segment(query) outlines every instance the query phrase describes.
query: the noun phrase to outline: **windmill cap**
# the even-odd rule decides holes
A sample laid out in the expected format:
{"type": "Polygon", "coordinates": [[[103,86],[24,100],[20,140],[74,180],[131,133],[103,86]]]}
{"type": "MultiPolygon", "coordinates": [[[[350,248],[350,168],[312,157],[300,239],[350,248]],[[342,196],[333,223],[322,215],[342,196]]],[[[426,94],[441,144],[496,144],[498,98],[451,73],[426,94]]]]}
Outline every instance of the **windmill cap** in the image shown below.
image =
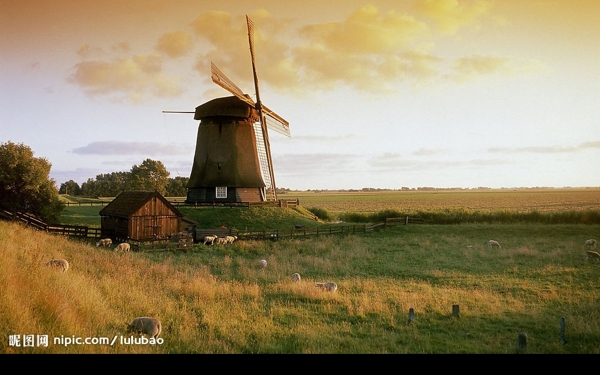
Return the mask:
{"type": "Polygon", "coordinates": [[[230,96],[228,97],[216,98],[196,107],[194,119],[199,120],[209,117],[235,117],[248,119],[252,118],[258,120],[258,112],[246,103],[234,96],[230,96]]]}

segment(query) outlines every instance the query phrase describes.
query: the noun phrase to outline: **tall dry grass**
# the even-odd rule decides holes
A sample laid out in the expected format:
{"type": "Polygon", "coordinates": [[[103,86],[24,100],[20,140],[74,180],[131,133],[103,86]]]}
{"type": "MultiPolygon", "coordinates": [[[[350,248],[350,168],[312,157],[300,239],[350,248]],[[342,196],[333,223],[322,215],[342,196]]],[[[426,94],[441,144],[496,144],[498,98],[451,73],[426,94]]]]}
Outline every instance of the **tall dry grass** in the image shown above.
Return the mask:
{"type": "Polygon", "coordinates": [[[1,255],[0,272],[0,332],[0,352],[7,353],[514,353],[518,332],[528,332],[531,353],[600,353],[600,264],[583,261],[582,241],[598,232],[599,226],[486,225],[472,226],[407,226],[361,236],[334,236],[266,242],[241,242],[219,248],[212,258],[212,247],[199,245],[187,253],[117,253],[88,244],[26,229],[16,224],[0,222],[1,255]],[[53,337],[127,337],[124,324],[139,316],[153,316],[163,321],[162,345],[54,345],[53,337]],[[8,335],[48,334],[50,346],[29,348],[8,346],[8,335]],[[67,258],[72,267],[64,274],[43,266],[51,258],[67,258]],[[567,345],[558,342],[558,321],[563,315],[568,321],[567,345]],[[318,281],[335,281],[340,289],[335,293],[325,292],[313,285],[318,281]],[[491,251],[483,243],[492,237],[500,241],[503,249],[491,251]],[[452,318],[451,307],[460,304],[460,319],[452,318]],[[408,308],[414,307],[416,320],[408,325],[408,308]],[[303,275],[300,284],[290,281],[294,271],[303,275]],[[266,258],[268,265],[263,271],[258,260],[266,258]]]}

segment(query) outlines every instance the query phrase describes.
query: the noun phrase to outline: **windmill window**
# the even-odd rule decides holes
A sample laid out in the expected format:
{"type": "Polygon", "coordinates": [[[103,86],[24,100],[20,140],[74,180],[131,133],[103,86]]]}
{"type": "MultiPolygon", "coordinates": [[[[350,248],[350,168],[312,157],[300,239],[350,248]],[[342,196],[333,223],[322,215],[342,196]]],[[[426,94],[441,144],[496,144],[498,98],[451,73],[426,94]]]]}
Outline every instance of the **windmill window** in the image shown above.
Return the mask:
{"type": "Polygon", "coordinates": [[[227,187],[216,187],[216,198],[227,198],[227,187]]]}

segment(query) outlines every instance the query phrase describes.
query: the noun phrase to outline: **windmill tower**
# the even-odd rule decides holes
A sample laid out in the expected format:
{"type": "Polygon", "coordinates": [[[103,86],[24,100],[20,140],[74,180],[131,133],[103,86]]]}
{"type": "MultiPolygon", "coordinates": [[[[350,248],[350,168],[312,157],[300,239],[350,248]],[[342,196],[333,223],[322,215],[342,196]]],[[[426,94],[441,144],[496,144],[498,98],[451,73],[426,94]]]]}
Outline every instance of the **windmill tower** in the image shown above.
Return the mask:
{"type": "Polygon", "coordinates": [[[254,51],[253,22],[246,16],[256,98],[256,103],[215,66],[211,62],[211,77],[214,82],[232,94],[233,96],[214,99],[196,108],[194,119],[200,120],[193,166],[188,185],[187,203],[277,201],[277,195],[270,148],[268,129],[290,137],[289,123],[261,103],[254,51]]]}

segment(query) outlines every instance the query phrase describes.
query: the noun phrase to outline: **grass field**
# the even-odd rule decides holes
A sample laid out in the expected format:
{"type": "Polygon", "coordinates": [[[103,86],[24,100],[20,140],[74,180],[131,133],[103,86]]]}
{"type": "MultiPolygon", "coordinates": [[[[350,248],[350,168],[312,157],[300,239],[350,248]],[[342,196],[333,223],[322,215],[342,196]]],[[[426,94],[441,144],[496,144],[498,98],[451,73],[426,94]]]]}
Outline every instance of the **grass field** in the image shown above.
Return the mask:
{"type": "Polygon", "coordinates": [[[443,191],[397,191],[363,192],[295,192],[280,195],[280,199],[299,199],[302,205],[306,207],[318,207],[336,214],[350,211],[368,213],[386,210],[396,210],[410,213],[420,211],[447,210],[460,209],[480,211],[552,212],[571,211],[600,210],[600,188],[576,189],[568,189],[520,189],[443,191]]]}
{"type": "MultiPolygon", "coordinates": [[[[600,224],[544,224],[534,223],[435,225],[399,225],[360,235],[343,235],[273,241],[240,241],[228,246],[215,247],[198,245],[188,252],[143,253],[137,252],[122,254],[94,247],[93,240],[82,242],[42,233],[12,223],[0,222],[0,302],[0,353],[423,353],[515,353],[518,334],[524,331],[528,338],[526,353],[561,354],[600,354],[600,263],[584,260],[584,240],[600,237],[600,224]],[[124,325],[137,316],[155,316],[163,322],[162,345],[136,345],[119,342],[121,337],[129,338],[124,325]],[[48,335],[48,347],[10,345],[9,336],[48,335]],[[64,339],[75,338],[118,338],[115,344],[65,345],[64,339]],[[43,265],[51,258],[66,258],[72,265],[66,273],[57,273],[43,265]],[[336,293],[327,293],[315,287],[314,282],[333,281],[339,285],[336,293]],[[491,250],[483,243],[491,238],[499,241],[503,248],[491,250]],[[560,342],[560,318],[566,320],[565,343],[560,342]],[[295,272],[302,274],[302,281],[294,284],[289,277],[295,272]],[[409,308],[414,308],[414,321],[408,323],[409,308]],[[269,263],[263,271],[258,264],[262,258],[269,263]],[[452,314],[453,304],[461,309],[458,317],[452,314]]],[[[303,219],[302,211],[287,219],[268,210],[222,209],[240,216],[235,220],[275,227],[303,219]]],[[[319,204],[301,197],[301,204],[319,204]]],[[[362,199],[346,198],[348,206],[362,199]]],[[[524,202],[541,202],[532,196],[524,202]]],[[[377,198],[371,203],[379,209],[377,198]]],[[[216,223],[229,218],[220,216],[216,223]]],[[[594,198],[580,198],[583,203],[594,198]]],[[[218,210],[206,211],[215,216],[218,210]]]]}

